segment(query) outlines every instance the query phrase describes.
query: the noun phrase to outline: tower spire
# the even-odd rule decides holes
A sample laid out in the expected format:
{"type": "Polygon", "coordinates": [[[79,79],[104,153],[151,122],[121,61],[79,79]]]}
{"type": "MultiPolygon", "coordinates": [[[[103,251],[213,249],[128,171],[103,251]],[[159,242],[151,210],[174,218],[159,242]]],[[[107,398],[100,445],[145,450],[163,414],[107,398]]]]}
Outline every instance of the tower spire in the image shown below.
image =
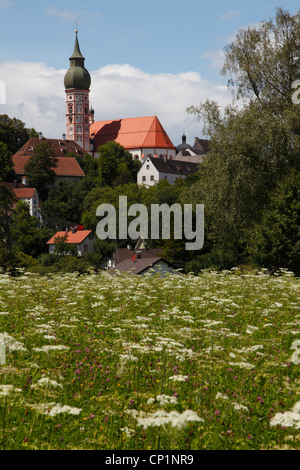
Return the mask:
{"type": "Polygon", "coordinates": [[[69,58],[70,62],[70,66],[65,75],[64,82],[66,94],[66,101],[67,135],[67,139],[76,141],[85,151],[90,151],[90,142],[89,127],[93,117],[89,105],[89,91],[91,82],[91,78],[89,73],[84,66],[85,59],[80,50],[78,35],[77,23],[76,26],[75,33],[76,35],[74,48],[72,56],[69,58]]]}

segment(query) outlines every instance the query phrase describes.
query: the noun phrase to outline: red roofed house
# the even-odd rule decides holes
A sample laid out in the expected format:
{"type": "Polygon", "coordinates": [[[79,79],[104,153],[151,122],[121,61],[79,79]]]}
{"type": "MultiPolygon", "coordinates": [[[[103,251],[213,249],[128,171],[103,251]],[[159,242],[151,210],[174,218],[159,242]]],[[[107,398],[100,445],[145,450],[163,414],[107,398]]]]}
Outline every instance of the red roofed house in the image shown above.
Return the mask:
{"type": "Polygon", "coordinates": [[[54,170],[56,175],[56,183],[61,180],[74,181],[80,181],[85,175],[75,157],[66,157],[66,153],[72,153],[82,157],[87,153],[75,142],[62,139],[50,139],[30,138],[12,158],[14,166],[15,173],[19,176],[23,177],[26,174],[24,168],[30,157],[34,154],[34,150],[36,146],[45,141],[50,144],[54,154],[58,159],[57,165],[54,170]]]}
{"type": "Polygon", "coordinates": [[[90,133],[94,146],[94,150],[96,157],[98,147],[103,145],[109,141],[114,141],[118,143],[131,153],[134,159],[143,160],[147,156],[166,158],[170,159],[175,157],[176,149],[167,134],[160,122],[156,116],[144,117],[130,118],[107,121],[96,121],[90,125],[90,133]]]}
{"type": "Polygon", "coordinates": [[[39,199],[38,194],[35,188],[31,188],[23,187],[21,188],[14,188],[13,191],[18,201],[22,200],[22,201],[26,202],[29,206],[30,215],[37,217],[41,222],[41,215],[39,211],[39,199]]]}
{"type": "Polygon", "coordinates": [[[40,205],[39,198],[38,194],[35,188],[29,188],[22,184],[15,181],[13,182],[0,182],[1,185],[4,185],[13,192],[16,200],[13,206],[13,210],[16,206],[18,201],[23,201],[27,203],[29,207],[29,211],[31,216],[35,216],[41,223],[41,215],[39,209],[40,205]]]}
{"type": "Polygon", "coordinates": [[[69,231],[60,231],[55,234],[47,243],[49,247],[49,253],[53,253],[58,239],[65,238],[65,243],[71,244],[77,246],[78,255],[81,256],[87,252],[92,251],[94,242],[94,238],[92,230],[78,230],[74,229],[69,231]]]}

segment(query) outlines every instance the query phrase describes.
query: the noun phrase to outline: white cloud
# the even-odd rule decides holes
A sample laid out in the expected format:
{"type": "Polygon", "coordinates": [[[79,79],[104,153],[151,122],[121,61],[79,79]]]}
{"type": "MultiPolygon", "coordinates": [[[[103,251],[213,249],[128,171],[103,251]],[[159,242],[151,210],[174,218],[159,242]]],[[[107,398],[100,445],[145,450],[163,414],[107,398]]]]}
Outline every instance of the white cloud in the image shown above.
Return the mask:
{"type": "Polygon", "coordinates": [[[53,16],[57,18],[61,19],[65,21],[71,21],[73,22],[79,20],[81,24],[84,23],[90,22],[91,20],[100,19],[102,15],[99,11],[93,12],[89,12],[85,10],[59,10],[54,6],[50,7],[45,10],[46,15],[53,16]]]}
{"type": "MultiPolygon", "coordinates": [[[[184,128],[188,139],[191,144],[195,136],[201,137],[201,127],[194,117],[187,114],[186,108],[192,105],[198,106],[201,102],[207,99],[214,99],[223,107],[231,101],[231,96],[226,87],[204,80],[199,73],[193,71],[177,74],[167,73],[149,74],[128,64],[111,64],[90,73],[92,80],[90,100],[95,112],[95,120],[119,119],[129,117],[157,115],[166,131],[175,145],[179,143],[184,128]]],[[[0,78],[6,83],[6,105],[0,105],[0,114],[7,114],[11,117],[15,117],[24,121],[27,127],[33,127],[47,137],[52,138],[60,138],[65,131],[65,94],[63,81],[66,70],[57,70],[42,63],[14,62],[0,63],[0,78]]]]}
{"type": "Polygon", "coordinates": [[[210,61],[213,69],[221,70],[223,66],[225,58],[225,54],[224,49],[219,49],[221,50],[209,50],[202,54],[202,56],[210,61]]]}

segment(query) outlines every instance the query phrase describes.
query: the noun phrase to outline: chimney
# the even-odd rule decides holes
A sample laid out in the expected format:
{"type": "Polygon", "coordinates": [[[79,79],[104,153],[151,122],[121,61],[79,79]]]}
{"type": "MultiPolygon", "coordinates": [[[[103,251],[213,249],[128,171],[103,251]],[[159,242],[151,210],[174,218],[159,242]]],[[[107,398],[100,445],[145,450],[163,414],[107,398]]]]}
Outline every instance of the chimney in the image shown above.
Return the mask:
{"type": "Polygon", "coordinates": [[[66,139],[66,134],[64,133],[63,132],[62,137],[63,141],[67,140],[66,139]]]}
{"type": "Polygon", "coordinates": [[[22,176],[22,184],[26,186],[27,186],[27,177],[26,176],[22,176]]]}
{"type": "Polygon", "coordinates": [[[39,139],[42,140],[43,139],[43,135],[42,132],[39,132],[39,139]]]}

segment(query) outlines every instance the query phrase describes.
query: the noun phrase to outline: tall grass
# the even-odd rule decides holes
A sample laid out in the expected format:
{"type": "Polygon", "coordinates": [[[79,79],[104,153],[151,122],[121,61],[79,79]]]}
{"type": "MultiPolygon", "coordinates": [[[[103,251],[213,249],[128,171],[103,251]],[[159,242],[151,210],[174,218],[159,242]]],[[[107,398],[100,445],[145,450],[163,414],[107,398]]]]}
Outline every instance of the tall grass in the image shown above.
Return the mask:
{"type": "Polygon", "coordinates": [[[111,277],[107,274],[38,276],[27,272],[16,278],[0,275],[0,340],[5,342],[5,363],[0,366],[0,437],[2,449],[82,449],[145,450],[299,449],[299,371],[300,341],[299,280],[283,269],[280,276],[266,276],[263,271],[246,273],[234,271],[206,272],[196,277],[189,275],[149,275],[144,277],[121,275],[111,277]]]}

